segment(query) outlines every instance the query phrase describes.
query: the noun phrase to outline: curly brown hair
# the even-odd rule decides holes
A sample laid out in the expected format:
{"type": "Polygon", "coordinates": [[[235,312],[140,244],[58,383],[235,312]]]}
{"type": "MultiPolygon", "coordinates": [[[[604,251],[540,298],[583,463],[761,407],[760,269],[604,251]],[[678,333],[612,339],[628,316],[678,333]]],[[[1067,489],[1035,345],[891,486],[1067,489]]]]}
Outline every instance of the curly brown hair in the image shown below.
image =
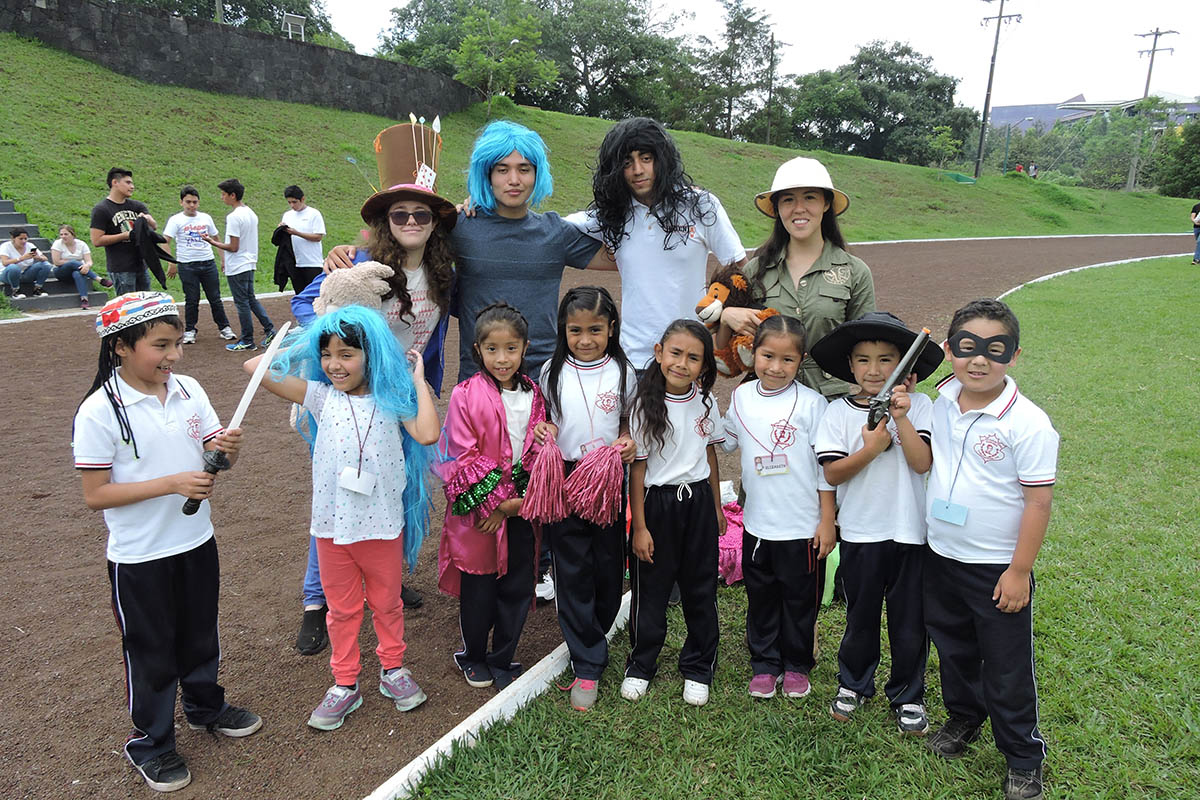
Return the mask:
{"type": "MultiPolygon", "coordinates": [[[[412,301],[407,289],[407,282],[403,269],[406,265],[406,252],[392,236],[387,214],[383,213],[369,221],[367,245],[368,255],[373,260],[393,267],[395,275],[387,280],[391,290],[382,299],[398,298],[400,305],[400,317],[408,316],[412,308],[412,301]]],[[[439,218],[435,215],[436,223],[425,248],[423,261],[428,277],[430,297],[444,316],[448,311],[453,279],[453,258],[448,241],[449,233],[439,218]]]]}

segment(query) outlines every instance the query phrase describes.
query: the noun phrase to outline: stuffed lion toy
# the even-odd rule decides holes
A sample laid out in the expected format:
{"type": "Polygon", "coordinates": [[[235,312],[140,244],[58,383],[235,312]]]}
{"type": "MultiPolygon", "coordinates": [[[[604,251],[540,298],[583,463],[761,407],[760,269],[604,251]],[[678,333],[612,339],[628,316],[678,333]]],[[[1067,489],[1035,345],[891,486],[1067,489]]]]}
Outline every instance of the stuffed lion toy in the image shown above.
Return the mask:
{"type": "MultiPolygon", "coordinates": [[[[713,275],[707,293],[696,306],[696,315],[710,329],[715,339],[722,328],[729,328],[719,321],[724,308],[750,308],[759,309],[758,318],[760,322],[779,313],[776,309],[763,308],[753,300],[748,280],[738,267],[724,267],[713,275]]],[[[718,370],[722,375],[734,377],[753,367],[753,337],[743,334],[735,334],[729,340],[726,346],[715,350],[714,354],[718,370]]]]}

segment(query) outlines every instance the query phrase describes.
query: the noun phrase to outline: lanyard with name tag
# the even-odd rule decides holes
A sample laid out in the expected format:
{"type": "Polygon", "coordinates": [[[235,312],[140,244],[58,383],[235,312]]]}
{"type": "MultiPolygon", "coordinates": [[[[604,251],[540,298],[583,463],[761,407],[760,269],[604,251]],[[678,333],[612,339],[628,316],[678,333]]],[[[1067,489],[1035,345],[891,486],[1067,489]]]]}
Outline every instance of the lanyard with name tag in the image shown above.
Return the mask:
{"type": "Polygon", "coordinates": [[[968,435],[976,422],[983,416],[982,412],[977,415],[964,432],[960,454],[947,495],[947,499],[934,498],[931,504],[930,512],[934,519],[958,526],[964,526],[967,520],[969,508],[967,506],[950,501],[965,455],[966,444],[968,435]]]}
{"type": "Polygon", "coordinates": [[[360,436],[355,411],[350,396],[346,394],[358,443],[358,467],[345,466],[338,475],[338,487],[363,495],[370,495],[374,489],[376,477],[373,473],[362,471],[363,454],[366,442],[371,430],[377,406],[373,403],[371,417],[365,434],[360,436]]]}
{"type": "MultiPolygon", "coordinates": [[[[755,471],[758,476],[765,477],[787,475],[790,471],[786,454],[774,452],[779,446],[778,441],[769,449],[759,440],[754,435],[742,419],[738,410],[735,395],[731,402],[732,409],[739,422],[756,444],[769,454],[762,456],[755,456],[754,461],[755,471]]],[[[793,405],[783,422],[789,422],[796,408],[799,394],[798,385],[794,385],[794,394],[793,405]]]]}
{"type": "MultiPolygon", "coordinates": [[[[594,437],[580,446],[580,456],[585,456],[591,451],[605,445],[603,438],[595,436],[594,427],[594,416],[592,408],[592,404],[588,399],[586,392],[584,388],[578,364],[571,364],[574,370],[576,375],[580,391],[589,420],[589,434],[594,437]]],[[[601,371],[600,378],[604,375],[601,371]]],[[[599,386],[596,393],[599,394],[599,386]]]]}

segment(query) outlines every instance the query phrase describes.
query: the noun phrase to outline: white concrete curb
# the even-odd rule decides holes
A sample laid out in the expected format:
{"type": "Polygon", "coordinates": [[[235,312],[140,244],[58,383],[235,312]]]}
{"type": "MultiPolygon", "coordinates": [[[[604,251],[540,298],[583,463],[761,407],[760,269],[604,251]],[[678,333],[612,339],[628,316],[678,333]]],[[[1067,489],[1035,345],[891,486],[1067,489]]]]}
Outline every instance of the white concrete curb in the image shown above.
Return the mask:
{"type": "Polygon", "coordinates": [[[1071,273],[1098,268],[1107,267],[1163,258],[1189,257],[1193,255],[1193,250],[1178,254],[1171,254],[1133,258],[1085,265],[1064,270],[1038,277],[1009,289],[997,296],[996,300],[1000,300],[1027,286],[1045,281],[1071,273]]]}
{"type": "Polygon", "coordinates": [[[916,244],[928,242],[958,242],[981,241],[1024,240],[1095,238],[1121,238],[1144,237],[1173,236],[1193,236],[1191,233],[1169,233],[1137,233],[1115,234],[1081,234],[1039,235],[972,237],[957,237],[893,240],[880,240],[849,242],[849,246],[867,246],[881,244],[916,244]]]}
{"type": "MultiPolygon", "coordinates": [[[[442,760],[450,755],[456,743],[473,747],[485,730],[498,720],[512,718],[516,712],[547,690],[555,678],[567,668],[569,661],[567,646],[563,643],[528,670],[509,686],[470,715],[422,753],[403,767],[368,796],[365,800],[395,800],[408,797],[416,790],[426,773],[438,766],[442,760]]],[[[628,621],[631,593],[625,592],[616,620],[607,635],[610,640],[628,621]]]]}

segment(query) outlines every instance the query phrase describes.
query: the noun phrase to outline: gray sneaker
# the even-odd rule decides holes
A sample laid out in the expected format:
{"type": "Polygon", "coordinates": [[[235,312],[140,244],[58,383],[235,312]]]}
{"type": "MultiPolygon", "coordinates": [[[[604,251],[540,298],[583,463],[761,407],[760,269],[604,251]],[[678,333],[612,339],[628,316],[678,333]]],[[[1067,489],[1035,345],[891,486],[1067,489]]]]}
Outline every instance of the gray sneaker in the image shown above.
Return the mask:
{"type": "Polygon", "coordinates": [[[911,703],[902,705],[895,709],[897,727],[903,733],[921,737],[926,735],[929,729],[929,724],[926,710],[923,704],[911,703]]]}
{"type": "Polygon", "coordinates": [[[839,686],[839,691],[831,703],[830,712],[833,718],[841,722],[846,722],[850,720],[855,711],[868,701],[866,697],[844,686],[839,686]]]}
{"type": "Polygon", "coordinates": [[[570,703],[573,709],[580,711],[588,711],[595,705],[598,695],[598,681],[576,678],[570,686],[570,703]]]}
{"type": "Polygon", "coordinates": [[[306,724],[316,729],[330,731],[342,727],[345,717],[362,705],[363,699],[357,684],[352,689],[336,685],[332,686],[326,693],[322,701],[312,713],[306,724]]]}
{"type": "Polygon", "coordinates": [[[196,724],[189,721],[188,725],[191,730],[205,730],[232,738],[239,738],[248,736],[258,731],[262,726],[262,719],[256,714],[245,709],[228,705],[217,719],[207,724],[196,724]]]}
{"type": "Polygon", "coordinates": [[[396,709],[402,711],[411,711],[426,701],[427,696],[413,679],[410,670],[406,668],[395,668],[384,671],[381,667],[379,688],[382,695],[394,700],[396,709]]]}
{"type": "Polygon", "coordinates": [[[1022,770],[1009,767],[1003,787],[1005,800],[1042,800],[1043,794],[1042,768],[1039,766],[1033,770],[1022,770]]]}
{"type": "Polygon", "coordinates": [[[169,792],[178,790],[187,786],[191,780],[191,775],[184,761],[175,750],[171,750],[135,766],[149,787],[160,792],[169,792]]]}
{"type": "Polygon", "coordinates": [[[237,336],[229,326],[225,326],[219,330],[219,337],[223,340],[233,340],[237,338],[237,336]]]}

